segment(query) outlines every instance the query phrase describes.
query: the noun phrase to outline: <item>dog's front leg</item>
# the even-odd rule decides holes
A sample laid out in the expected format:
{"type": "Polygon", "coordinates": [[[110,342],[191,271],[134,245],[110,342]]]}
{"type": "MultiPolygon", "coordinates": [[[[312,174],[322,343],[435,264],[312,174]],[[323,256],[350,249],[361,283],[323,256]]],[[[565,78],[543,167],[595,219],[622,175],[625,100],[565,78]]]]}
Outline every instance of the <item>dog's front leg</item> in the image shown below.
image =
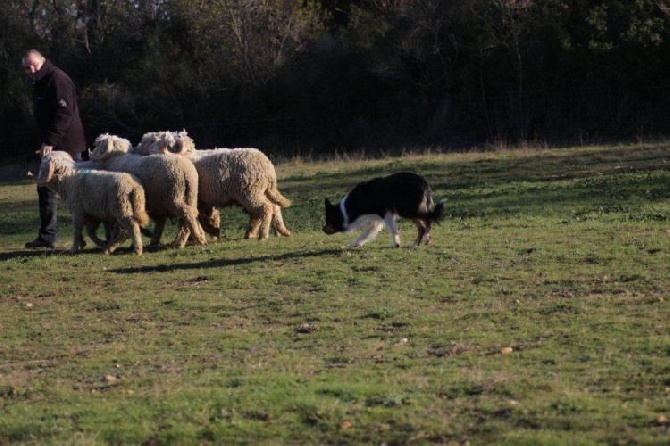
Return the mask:
{"type": "Polygon", "coordinates": [[[394,249],[400,247],[400,240],[399,231],[396,224],[396,214],[389,212],[387,212],[384,220],[386,225],[389,229],[392,235],[393,245],[394,249]]]}
{"type": "Polygon", "coordinates": [[[350,244],[350,247],[359,247],[375,239],[384,226],[384,221],[379,219],[367,222],[366,222],[360,235],[355,241],[350,244]]]}

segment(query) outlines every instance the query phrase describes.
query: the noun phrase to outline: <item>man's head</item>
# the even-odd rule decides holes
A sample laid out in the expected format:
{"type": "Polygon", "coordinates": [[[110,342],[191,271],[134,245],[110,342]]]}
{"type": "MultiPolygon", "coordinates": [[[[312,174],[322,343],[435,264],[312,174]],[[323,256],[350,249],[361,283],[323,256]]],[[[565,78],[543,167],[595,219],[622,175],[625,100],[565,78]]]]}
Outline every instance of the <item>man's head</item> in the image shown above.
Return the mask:
{"type": "Polygon", "coordinates": [[[31,49],[26,52],[22,59],[22,66],[28,75],[29,77],[33,78],[36,74],[42,67],[45,61],[45,59],[39,51],[34,49],[31,49]]]}

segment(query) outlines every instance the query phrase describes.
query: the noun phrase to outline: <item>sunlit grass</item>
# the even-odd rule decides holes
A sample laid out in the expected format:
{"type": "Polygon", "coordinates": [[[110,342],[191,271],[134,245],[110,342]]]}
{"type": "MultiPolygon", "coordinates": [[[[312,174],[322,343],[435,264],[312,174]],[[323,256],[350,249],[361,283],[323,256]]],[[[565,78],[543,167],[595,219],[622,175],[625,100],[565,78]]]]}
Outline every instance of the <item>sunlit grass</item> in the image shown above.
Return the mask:
{"type": "MultiPolygon", "coordinates": [[[[224,238],[205,247],[165,248],[136,257],[128,249],[108,257],[91,248],[76,256],[65,254],[72,237],[67,213],[61,209],[61,249],[54,252],[22,249],[23,243],[33,237],[37,222],[34,186],[29,183],[0,185],[0,259],[0,302],[2,306],[0,354],[0,443],[284,444],[621,444],[666,444],[669,437],[670,338],[668,334],[670,275],[670,172],[666,146],[536,150],[532,149],[456,154],[412,154],[396,158],[287,161],[277,166],[281,191],[295,203],[283,215],[294,236],[261,242],[242,240],[247,217],[237,209],[223,209],[224,238]],[[426,175],[438,198],[447,198],[449,220],[434,229],[434,244],[418,249],[391,249],[390,235],[384,230],[376,241],[358,250],[343,249],[355,234],[323,235],[323,199],[338,199],[360,180],[398,170],[412,170],[426,175]]],[[[415,236],[412,225],[400,224],[405,245],[415,236]]],[[[175,236],[171,225],[164,242],[175,236]]]]}

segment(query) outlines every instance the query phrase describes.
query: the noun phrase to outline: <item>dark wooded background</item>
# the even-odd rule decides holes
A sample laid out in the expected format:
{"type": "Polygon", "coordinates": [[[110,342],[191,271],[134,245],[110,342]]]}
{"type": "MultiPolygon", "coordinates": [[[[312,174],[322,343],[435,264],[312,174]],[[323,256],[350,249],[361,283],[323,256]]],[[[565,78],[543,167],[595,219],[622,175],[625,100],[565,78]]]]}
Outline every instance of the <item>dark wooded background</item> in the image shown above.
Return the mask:
{"type": "Polygon", "coordinates": [[[664,137],[667,133],[670,114],[670,34],[669,11],[664,1],[630,0],[241,0],[1,0],[0,15],[0,120],[5,137],[0,154],[5,161],[31,153],[37,146],[31,116],[31,89],[19,64],[27,48],[37,48],[72,76],[79,88],[81,112],[89,142],[102,132],[116,133],[136,142],[145,131],[186,129],[200,147],[256,146],[269,153],[289,155],[361,150],[392,152],[404,148],[433,147],[447,150],[475,145],[540,143],[554,145],[664,137]]]}

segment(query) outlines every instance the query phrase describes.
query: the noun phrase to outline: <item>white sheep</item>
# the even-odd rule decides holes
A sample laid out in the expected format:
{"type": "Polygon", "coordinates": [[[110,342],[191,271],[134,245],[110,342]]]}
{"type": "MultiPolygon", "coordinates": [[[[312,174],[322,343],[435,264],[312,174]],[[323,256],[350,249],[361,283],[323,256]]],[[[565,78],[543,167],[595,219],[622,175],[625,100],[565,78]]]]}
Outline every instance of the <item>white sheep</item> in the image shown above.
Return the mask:
{"type": "Polygon", "coordinates": [[[85,226],[88,234],[98,246],[104,244],[95,234],[95,230],[100,222],[113,223],[116,228],[106,246],[104,254],[112,254],[121,243],[130,237],[132,238],[134,251],[137,255],[142,255],[143,247],[140,227],[149,224],[149,217],[145,209],[145,196],[143,187],[135,176],[127,173],[108,172],[77,168],[73,159],[67,152],[56,151],[42,158],[37,179],[38,184],[46,186],[57,192],[64,201],[72,216],[74,229],[74,239],[70,252],[75,253],[85,246],[82,231],[85,226]]]}
{"type": "Polygon", "coordinates": [[[185,245],[190,236],[200,245],[206,245],[206,237],[197,219],[198,174],[192,163],[182,157],[167,153],[168,154],[145,157],[129,153],[133,148],[128,140],[107,134],[101,134],[96,140],[90,158],[98,168],[110,171],[131,173],[137,176],[144,187],[147,201],[147,211],[155,223],[150,246],[157,247],[168,217],[174,217],[178,223],[178,232],[173,245],[180,248],[185,245]]]}
{"type": "Polygon", "coordinates": [[[169,152],[185,156],[193,162],[199,175],[199,189],[198,200],[199,220],[204,230],[214,237],[220,236],[220,218],[217,207],[238,205],[251,215],[245,238],[267,239],[271,225],[278,235],[291,236],[284,223],[280,207],[289,207],[292,203],[280,193],[277,187],[276,170],[268,157],[256,148],[227,148],[196,150],[192,139],[184,132],[147,132],[135,149],[134,153],[146,155],[169,152]]]}

